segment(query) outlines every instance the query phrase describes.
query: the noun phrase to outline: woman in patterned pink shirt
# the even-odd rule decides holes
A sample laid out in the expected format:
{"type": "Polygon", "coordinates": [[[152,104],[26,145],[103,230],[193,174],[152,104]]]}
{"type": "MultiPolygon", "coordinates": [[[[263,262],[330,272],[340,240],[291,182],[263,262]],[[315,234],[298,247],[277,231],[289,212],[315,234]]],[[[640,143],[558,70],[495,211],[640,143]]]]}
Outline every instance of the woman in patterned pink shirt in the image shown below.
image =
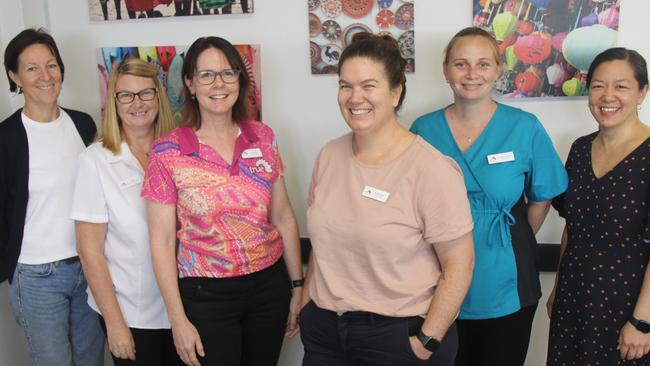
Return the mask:
{"type": "Polygon", "coordinates": [[[296,219],[289,201],[283,178],[283,166],[272,129],[260,122],[248,120],[249,79],[242,59],[229,41],[216,37],[204,37],[195,41],[187,52],[182,72],[185,83],[181,126],[155,142],[146,172],[142,195],[147,200],[153,264],[161,291],[167,307],[177,351],[187,365],[276,365],[284,335],[293,336],[299,331],[296,320],[301,298],[302,272],[296,219]],[[177,217],[181,228],[175,233],[177,217]]]}

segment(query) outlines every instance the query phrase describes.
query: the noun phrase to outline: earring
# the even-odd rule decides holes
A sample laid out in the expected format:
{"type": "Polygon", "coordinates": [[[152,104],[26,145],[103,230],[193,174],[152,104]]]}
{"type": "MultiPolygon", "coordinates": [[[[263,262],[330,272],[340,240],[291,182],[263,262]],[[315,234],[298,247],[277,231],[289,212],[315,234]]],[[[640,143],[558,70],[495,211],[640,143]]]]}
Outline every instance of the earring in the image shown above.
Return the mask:
{"type": "Polygon", "coordinates": [[[20,85],[18,88],[18,94],[22,94],[23,93],[23,89],[20,85]]]}
{"type": "Polygon", "coordinates": [[[191,94],[191,98],[194,102],[196,99],[196,98],[195,94],[191,94]]]}
{"type": "Polygon", "coordinates": [[[641,110],[642,108],[642,104],[638,104],[637,106],[637,110],[641,110]]]}

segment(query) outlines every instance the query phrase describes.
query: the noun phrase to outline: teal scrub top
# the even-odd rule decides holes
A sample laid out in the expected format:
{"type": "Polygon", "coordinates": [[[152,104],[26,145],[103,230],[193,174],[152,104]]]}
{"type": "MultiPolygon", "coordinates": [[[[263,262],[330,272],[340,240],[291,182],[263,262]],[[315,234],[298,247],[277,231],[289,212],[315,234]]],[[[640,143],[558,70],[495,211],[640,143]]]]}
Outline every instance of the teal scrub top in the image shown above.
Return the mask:
{"type": "MultiPolygon", "coordinates": [[[[422,116],[413,123],[410,131],[419,135],[444,154],[451,157],[458,163],[462,170],[474,221],[475,267],[471,285],[460,312],[459,319],[488,319],[508,315],[537,302],[541,294],[537,294],[535,299],[523,299],[520,295],[521,289],[518,283],[519,276],[517,263],[535,263],[534,259],[521,261],[512,242],[510,228],[516,222],[510,210],[524,194],[528,201],[547,201],[565,191],[568,183],[568,177],[548,135],[539,121],[534,115],[520,109],[497,103],[497,109],[481,134],[464,154],[454,140],[443,109],[422,116]]],[[[527,268],[535,277],[534,281],[539,284],[536,268],[527,268]]]]}

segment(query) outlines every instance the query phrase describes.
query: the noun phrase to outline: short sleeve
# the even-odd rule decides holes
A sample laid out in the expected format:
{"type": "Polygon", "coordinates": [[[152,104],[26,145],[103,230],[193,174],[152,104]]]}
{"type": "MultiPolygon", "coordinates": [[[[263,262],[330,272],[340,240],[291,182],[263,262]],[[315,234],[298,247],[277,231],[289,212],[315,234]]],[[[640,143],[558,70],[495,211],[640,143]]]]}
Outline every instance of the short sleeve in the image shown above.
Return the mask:
{"type": "Polygon", "coordinates": [[[89,149],[79,156],[79,163],[74,191],[72,200],[71,219],[78,221],[82,221],[92,223],[108,223],[108,210],[104,191],[99,171],[97,157],[91,154],[89,149]]]}
{"type": "Polygon", "coordinates": [[[150,156],[148,161],[141,193],[142,198],[159,203],[166,204],[176,204],[177,200],[177,190],[168,167],[164,163],[160,156],[153,152],[150,156]]]}
{"type": "Polygon", "coordinates": [[[526,178],[526,197],[533,201],[547,201],[561,194],[567,189],[568,179],[566,171],[552,143],[550,138],[538,120],[536,124],[533,134],[530,146],[529,161],[529,172],[526,178]]]}
{"type": "Polygon", "coordinates": [[[459,238],[473,229],[473,222],[466,190],[462,173],[455,161],[447,157],[436,159],[436,163],[431,168],[425,178],[426,182],[419,193],[418,204],[424,225],[423,236],[428,243],[439,243],[459,238]]]}
{"type": "Polygon", "coordinates": [[[278,179],[284,176],[285,167],[279,151],[279,149],[277,139],[273,133],[272,134],[272,143],[271,145],[274,157],[275,167],[276,165],[276,171],[277,173],[273,180],[274,182],[278,179]]]}

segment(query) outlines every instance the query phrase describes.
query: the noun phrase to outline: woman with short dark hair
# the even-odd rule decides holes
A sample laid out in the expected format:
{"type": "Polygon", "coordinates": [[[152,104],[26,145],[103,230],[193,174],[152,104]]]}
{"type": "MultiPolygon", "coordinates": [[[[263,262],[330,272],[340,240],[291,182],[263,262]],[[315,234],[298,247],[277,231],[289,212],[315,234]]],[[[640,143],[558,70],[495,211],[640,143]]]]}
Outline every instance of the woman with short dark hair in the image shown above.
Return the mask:
{"type": "Polygon", "coordinates": [[[650,365],[650,211],[650,128],[639,119],[638,111],[642,106],[648,91],[648,75],[646,61],[635,51],[623,48],[611,48],[598,55],[591,64],[587,76],[588,106],[598,125],[598,131],[579,138],[573,143],[565,165],[569,175],[569,186],[566,193],[553,201],[553,205],[566,221],[561,243],[561,257],[554,288],[546,304],[551,319],[547,365],[585,364],[624,365],[650,365]]]}
{"type": "Polygon", "coordinates": [[[30,362],[34,365],[77,365],[84,366],[103,365],[104,338],[96,315],[87,304],[86,283],[75,245],[74,222],[69,218],[78,156],[94,138],[96,127],[91,117],[85,113],[58,107],[58,99],[64,75],[64,66],[54,39],[43,30],[26,29],[10,41],[6,48],[4,62],[10,85],[10,91],[24,95],[24,106],[0,124],[0,234],[0,282],[8,279],[11,285],[11,305],[17,320],[25,335],[30,362]]]}
{"type": "Polygon", "coordinates": [[[273,131],[267,125],[249,118],[248,93],[250,84],[243,60],[232,44],[219,37],[204,37],[196,40],[187,51],[182,73],[185,83],[181,126],[154,142],[146,171],[142,195],[148,201],[148,216],[153,265],[169,316],[177,352],[187,365],[276,366],[284,334],[291,336],[298,332],[297,318],[301,299],[302,273],[297,225],[283,179],[284,168],[273,131]],[[176,217],[180,222],[178,250],[176,246],[176,217]]]}

